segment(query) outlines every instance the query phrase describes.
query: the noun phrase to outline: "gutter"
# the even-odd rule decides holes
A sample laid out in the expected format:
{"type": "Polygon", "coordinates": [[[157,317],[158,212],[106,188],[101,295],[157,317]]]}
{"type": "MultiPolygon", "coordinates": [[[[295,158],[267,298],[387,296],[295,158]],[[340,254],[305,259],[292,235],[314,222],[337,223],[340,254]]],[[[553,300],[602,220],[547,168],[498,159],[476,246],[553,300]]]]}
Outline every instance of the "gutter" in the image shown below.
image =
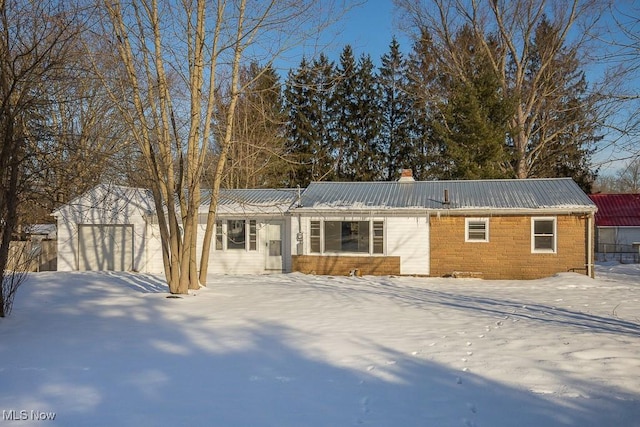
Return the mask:
{"type": "Polygon", "coordinates": [[[392,208],[384,209],[376,208],[370,209],[328,208],[315,209],[311,208],[294,208],[290,210],[291,214],[310,216],[414,216],[422,217],[435,216],[484,216],[517,215],[533,216],[540,215],[555,215],[588,214],[592,217],[595,213],[596,207],[586,207],[581,208],[577,206],[569,208],[516,209],[512,208],[504,209],[489,209],[478,208],[462,209],[437,209],[415,208],[392,208]]]}

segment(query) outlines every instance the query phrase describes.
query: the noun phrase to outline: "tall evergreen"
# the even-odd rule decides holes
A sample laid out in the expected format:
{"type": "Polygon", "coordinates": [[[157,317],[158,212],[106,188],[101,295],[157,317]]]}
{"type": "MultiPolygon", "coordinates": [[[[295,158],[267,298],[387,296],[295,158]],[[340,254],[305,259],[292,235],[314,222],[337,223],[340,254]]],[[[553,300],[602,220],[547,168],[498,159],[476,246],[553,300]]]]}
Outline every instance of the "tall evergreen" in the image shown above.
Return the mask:
{"type": "Polygon", "coordinates": [[[374,73],[374,66],[369,56],[364,54],[356,63],[351,46],[346,46],[341,54],[340,63],[337,69],[337,76],[333,102],[335,123],[333,135],[335,162],[336,179],[358,181],[376,180],[380,178],[380,151],[378,147],[379,117],[378,99],[374,73]]]}
{"type": "Polygon", "coordinates": [[[378,80],[380,92],[381,127],[379,137],[384,148],[385,160],[382,166],[385,171],[385,178],[389,180],[397,178],[401,168],[418,169],[424,161],[419,144],[415,144],[411,137],[411,99],[409,95],[409,90],[408,66],[400,50],[399,44],[394,37],[389,47],[389,52],[382,56],[378,80]]]}
{"type": "Polygon", "coordinates": [[[360,181],[372,181],[384,179],[382,160],[383,159],[379,136],[381,120],[380,97],[373,63],[370,56],[363,54],[359,59],[355,77],[356,85],[356,95],[355,136],[352,146],[352,157],[355,174],[354,179],[360,181]]]}
{"type": "Polygon", "coordinates": [[[288,118],[286,127],[286,151],[291,162],[288,185],[292,186],[299,185],[304,187],[313,181],[331,178],[333,165],[331,151],[331,139],[330,135],[334,65],[325,55],[321,56],[311,64],[304,58],[297,70],[289,72],[285,88],[285,109],[288,118]]]}
{"type": "Polygon", "coordinates": [[[459,74],[441,74],[439,81],[447,97],[437,103],[439,114],[433,122],[433,140],[442,147],[441,157],[437,163],[440,177],[444,179],[480,179],[503,178],[508,176],[508,158],[505,146],[507,135],[508,119],[510,115],[510,102],[503,95],[498,78],[488,64],[491,59],[479,45],[476,36],[469,28],[463,27],[456,37],[456,45],[460,46],[460,60],[464,65],[459,74]]]}
{"type": "MultiPolygon", "coordinates": [[[[282,128],[284,121],[282,110],[282,97],[279,77],[271,66],[264,67],[254,62],[241,68],[240,77],[240,85],[244,88],[238,99],[235,111],[233,135],[234,144],[229,151],[223,181],[224,187],[237,188],[279,187],[287,183],[282,178],[284,142],[282,128]]],[[[223,122],[226,116],[226,106],[224,106],[219,122],[223,122]]]]}
{"type": "Polygon", "coordinates": [[[341,53],[339,63],[336,69],[335,89],[333,93],[333,118],[334,122],[332,136],[335,178],[339,180],[353,180],[356,174],[354,167],[353,145],[358,143],[356,139],[356,123],[357,107],[356,92],[357,88],[356,73],[356,63],[351,46],[346,44],[341,53]]]}
{"type": "Polygon", "coordinates": [[[439,76],[438,58],[440,54],[434,45],[431,36],[424,28],[420,37],[414,44],[407,63],[407,94],[409,105],[409,138],[414,150],[415,163],[413,167],[413,172],[415,177],[422,180],[439,178],[436,166],[442,154],[442,147],[438,145],[434,139],[432,122],[435,116],[435,103],[443,98],[442,91],[438,84],[439,76]]]}

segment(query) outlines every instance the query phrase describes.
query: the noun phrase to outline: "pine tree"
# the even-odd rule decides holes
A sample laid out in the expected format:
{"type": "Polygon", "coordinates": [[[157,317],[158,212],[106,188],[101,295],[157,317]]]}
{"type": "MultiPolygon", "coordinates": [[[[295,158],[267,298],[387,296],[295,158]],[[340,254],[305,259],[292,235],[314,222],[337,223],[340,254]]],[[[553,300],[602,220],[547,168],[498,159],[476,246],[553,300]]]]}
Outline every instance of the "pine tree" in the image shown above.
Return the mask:
{"type": "Polygon", "coordinates": [[[356,63],[351,46],[346,44],[341,53],[339,63],[336,69],[335,89],[333,93],[333,106],[332,115],[334,122],[332,128],[332,151],[334,159],[334,167],[335,179],[353,181],[356,174],[354,162],[354,156],[358,150],[353,146],[359,143],[355,140],[356,126],[355,120],[358,107],[356,97],[357,84],[356,79],[356,63]]]}
{"type": "Polygon", "coordinates": [[[284,144],[282,128],[284,120],[282,110],[282,98],[279,78],[273,67],[263,67],[256,63],[252,63],[248,66],[241,67],[240,84],[244,89],[238,100],[234,120],[233,138],[236,142],[229,151],[223,185],[230,188],[244,188],[279,187],[286,183],[282,176],[282,169],[287,165],[283,158],[284,144]]]}
{"type": "Polygon", "coordinates": [[[432,123],[436,115],[434,106],[436,102],[443,98],[441,89],[438,84],[439,78],[438,59],[441,55],[434,46],[431,36],[424,28],[419,38],[415,43],[407,61],[407,93],[409,105],[409,137],[415,153],[413,172],[416,179],[438,179],[436,165],[442,155],[442,147],[437,144],[433,137],[432,123]]]}
{"type": "Polygon", "coordinates": [[[332,134],[333,138],[335,158],[335,179],[339,180],[360,181],[367,181],[380,179],[380,151],[377,145],[379,129],[378,104],[378,98],[374,75],[374,66],[369,56],[363,54],[356,64],[351,47],[347,45],[343,50],[337,72],[337,77],[333,105],[334,130],[332,134]]]}
{"type": "Polygon", "coordinates": [[[292,162],[289,171],[288,186],[307,186],[310,182],[318,180],[325,180],[331,177],[333,164],[330,149],[330,131],[331,121],[330,116],[332,99],[334,66],[325,55],[321,56],[310,65],[304,58],[297,70],[289,72],[285,89],[285,104],[284,109],[287,116],[286,135],[286,152],[292,162]]]}
{"type": "Polygon", "coordinates": [[[413,170],[420,168],[423,159],[419,144],[415,144],[411,136],[411,99],[409,95],[409,87],[408,66],[400,50],[399,44],[394,37],[389,47],[389,52],[383,55],[381,59],[381,67],[379,73],[379,82],[381,97],[380,101],[382,121],[380,136],[386,157],[384,166],[387,181],[399,177],[400,169],[409,168],[413,170]]]}
{"type": "Polygon", "coordinates": [[[355,173],[354,180],[361,181],[372,181],[384,179],[382,158],[382,150],[380,146],[380,125],[381,121],[380,94],[375,79],[374,65],[369,55],[362,55],[358,62],[355,79],[356,94],[355,98],[356,104],[354,143],[352,145],[352,156],[355,173]]]}
{"type": "Polygon", "coordinates": [[[433,137],[444,149],[439,163],[440,177],[447,179],[480,179],[503,178],[508,176],[507,166],[508,160],[505,144],[510,107],[509,102],[502,94],[498,78],[488,64],[490,60],[482,49],[478,49],[476,36],[469,28],[465,27],[457,34],[456,45],[460,47],[461,62],[465,64],[460,74],[444,74],[440,80],[446,90],[447,98],[439,103],[439,118],[433,122],[433,137]]]}

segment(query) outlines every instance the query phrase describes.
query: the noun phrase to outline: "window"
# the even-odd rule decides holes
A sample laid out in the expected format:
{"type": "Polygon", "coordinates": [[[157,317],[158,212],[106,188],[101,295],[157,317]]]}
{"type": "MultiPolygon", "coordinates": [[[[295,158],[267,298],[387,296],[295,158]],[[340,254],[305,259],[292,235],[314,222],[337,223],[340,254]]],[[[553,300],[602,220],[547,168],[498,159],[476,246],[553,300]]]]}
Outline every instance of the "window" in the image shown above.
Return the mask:
{"type": "Polygon", "coordinates": [[[245,233],[245,220],[227,220],[227,250],[240,249],[245,249],[245,244],[246,240],[245,233]]]}
{"type": "Polygon", "coordinates": [[[384,221],[373,221],[373,254],[384,254],[384,221]]]}
{"type": "Polygon", "coordinates": [[[369,253],[369,221],[325,221],[324,225],[325,227],[325,251],[330,252],[342,252],[365,253],[369,253]]]}
{"type": "Polygon", "coordinates": [[[556,253],[556,218],[532,218],[532,252],[537,253],[556,253]]]}
{"type": "Polygon", "coordinates": [[[328,221],[312,220],[310,223],[310,234],[309,253],[347,253],[380,254],[384,254],[384,221],[328,221]]]}
{"type": "Polygon", "coordinates": [[[310,253],[321,253],[320,246],[321,248],[320,233],[320,221],[310,221],[310,253]]]}
{"type": "Polygon", "coordinates": [[[489,242],[489,218],[465,218],[465,242],[489,242]]]}
{"type": "Polygon", "coordinates": [[[215,224],[216,226],[216,242],[215,249],[218,250],[223,250],[223,228],[222,221],[217,220],[215,224]]]}
{"type": "Polygon", "coordinates": [[[256,220],[217,220],[215,223],[215,250],[240,250],[257,251],[258,229],[256,220]]]}
{"type": "Polygon", "coordinates": [[[249,223],[249,251],[253,251],[257,250],[257,232],[256,221],[254,220],[250,220],[249,223]]]}

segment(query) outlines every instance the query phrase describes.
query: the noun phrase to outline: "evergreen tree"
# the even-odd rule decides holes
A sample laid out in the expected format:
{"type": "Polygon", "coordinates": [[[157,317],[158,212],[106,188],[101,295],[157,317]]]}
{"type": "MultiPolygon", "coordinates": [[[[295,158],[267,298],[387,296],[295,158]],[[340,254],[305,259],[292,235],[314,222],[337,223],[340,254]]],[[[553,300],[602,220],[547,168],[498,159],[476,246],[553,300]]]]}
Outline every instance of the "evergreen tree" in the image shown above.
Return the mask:
{"type": "Polygon", "coordinates": [[[283,158],[284,144],[282,128],[283,122],[281,86],[278,75],[272,67],[263,67],[254,62],[247,66],[243,66],[240,75],[240,84],[244,89],[238,99],[235,113],[233,135],[235,143],[229,150],[223,185],[230,188],[244,188],[279,187],[286,183],[282,177],[282,170],[285,165],[283,158]]]}
{"type": "Polygon", "coordinates": [[[334,109],[334,130],[333,134],[336,180],[367,181],[380,179],[380,151],[377,145],[379,129],[378,97],[374,74],[374,66],[369,56],[363,55],[356,64],[351,46],[346,46],[343,50],[337,72],[337,77],[333,103],[334,109]]]}
{"type": "Polygon", "coordinates": [[[439,84],[439,75],[438,59],[441,55],[434,46],[431,36],[427,30],[423,28],[421,35],[414,45],[407,62],[407,94],[409,105],[409,136],[415,155],[413,171],[415,177],[422,180],[438,178],[436,165],[442,155],[443,148],[436,144],[433,135],[432,119],[436,116],[434,106],[439,100],[443,99],[442,90],[439,84]]]}
{"type": "Polygon", "coordinates": [[[440,177],[447,179],[487,179],[508,177],[507,165],[508,159],[505,145],[510,107],[509,101],[503,96],[498,78],[488,64],[491,59],[486,54],[484,50],[478,48],[476,36],[469,28],[465,27],[457,34],[456,45],[461,47],[460,53],[462,65],[460,74],[443,74],[440,80],[446,90],[447,98],[439,103],[439,118],[433,122],[433,137],[441,146],[443,150],[439,165],[440,177]]]}
{"type": "Polygon", "coordinates": [[[287,116],[286,135],[286,152],[292,162],[289,171],[288,186],[294,186],[299,185],[303,187],[313,181],[331,179],[333,163],[332,159],[330,135],[334,65],[325,55],[321,56],[310,65],[304,58],[297,70],[289,72],[285,89],[285,111],[287,116]]]}
{"type": "Polygon", "coordinates": [[[381,116],[380,111],[380,96],[375,76],[374,65],[369,55],[362,55],[359,60],[355,78],[356,84],[356,98],[355,131],[351,156],[355,173],[354,180],[363,181],[372,181],[384,179],[382,159],[382,150],[379,143],[381,116]]]}
{"type": "Polygon", "coordinates": [[[356,97],[357,86],[356,77],[356,63],[351,46],[347,45],[343,49],[336,71],[335,89],[333,93],[333,109],[332,114],[334,122],[332,135],[335,179],[340,180],[353,180],[356,174],[354,162],[354,149],[356,129],[357,102],[356,97]]]}
{"type": "Polygon", "coordinates": [[[379,138],[385,154],[384,168],[386,180],[397,179],[401,168],[419,169],[424,161],[420,144],[415,144],[411,136],[411,99],[409,95],[409,89],[408,66],[401,52],[397,41],[394,37],[389,47],[389,52],[382,56],[378,80],[380,89],[381,126],[379,138]]]}

